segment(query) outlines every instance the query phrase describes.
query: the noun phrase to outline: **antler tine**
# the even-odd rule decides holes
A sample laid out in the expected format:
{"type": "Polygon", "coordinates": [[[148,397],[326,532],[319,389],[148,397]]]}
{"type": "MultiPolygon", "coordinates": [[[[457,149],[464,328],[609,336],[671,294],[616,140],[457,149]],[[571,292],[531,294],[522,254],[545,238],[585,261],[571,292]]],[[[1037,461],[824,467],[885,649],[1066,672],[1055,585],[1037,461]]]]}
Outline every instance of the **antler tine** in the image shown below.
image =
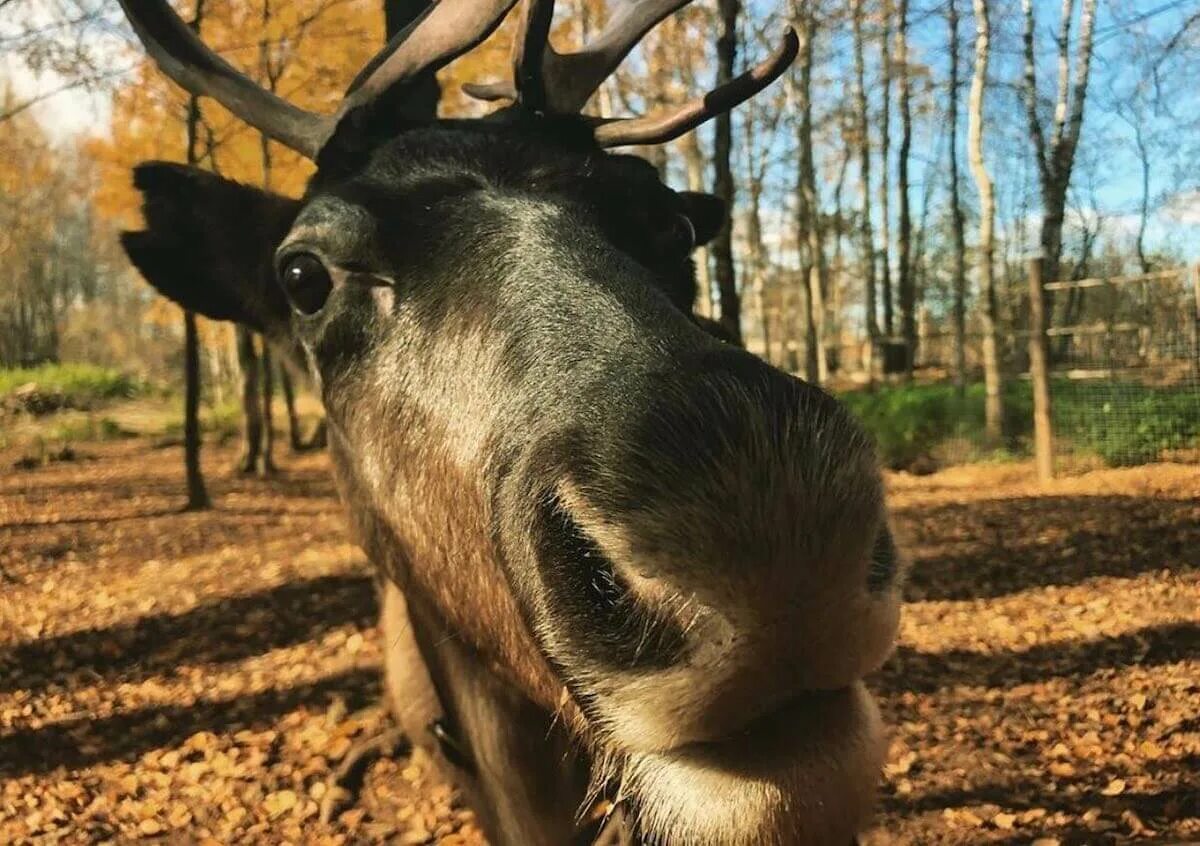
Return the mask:
{"type": "Polygon", "coordinates": [[[719,114],[729,111],[755,95],[769,85],[783,73],[796,57],[799,47],[799,40],[794,30],[788,26],[781,43],[768,58],[750,70],[704,95],[695,98],[681,105],[667,108],[655,113],[635,118],[621,119],[598,119],[594,131],[594,138],[600,147],[611,147],[638,144],[660,144],[673,140],[719,114]]]}
{"type": "Polygon", "coordinates": [[[492,32],[517,0],[440,0],[397,36],[359,73],[335,115],[325,116],[306,111],[263,89],[201,42],[165,0],[119,0],[141,42],[160,69],[184,89],[197,96],[211,96],[245,122],[309,158],[314,160],[345,114],[428,70],[434,71],[478,44],[492,32]]]}
{"type": "Polygon", "coordinates": [[[615,10],[599,35],[578,53],[561,55],[550,51],[545,63],[552,105],[555,110],[564,113],[577,113],[632,50],[657,24],[693,0],[626,0],[625,4],[615,10]]]}
{"type": "Polygon", "coordinates": [[[419,18],[395,36],[383,50],[368,64],[351,85],[339,113],[344,114],[375,99],[394,86],[401,85],[426,71],[435,71],[479,44],[492,32],[515,4],[515,0],[438,0],[419,18]]]}
{"type": "MultiPolygon", "coordinates": [[[[559,54],[546,42],[542,65],[546,88],[547,108],[559,114],[577,114],[593,94],[644,36],[660,22],[693,0],[626,0],[626,4],[615,11],[599,35],[577,53],[559,54]]],[[[476,99],[487,101],[524,99],[524,91],[519,83],[497,82],[493,83],[469,83],[463,86],[464,92],[476,99]]]]}
{"type": "Polygon", "coordinates": [[[549,45],[549,35],[553,18],[555,4],[554,0],[527,0],[523,5],[517,33],[514,37],[513,65],[515,95],[524,107],[534,112],[543,112],[549,107],[543,67],[546,57],[553,52],[549,45]]]}
{"type": "Polygon", "coordinates": [[[211,96],[241,119],[273,139],[310,158],[314,158],[335,127],[333,120],[302,109],[262,88],[203,44],[165,0],[119,0],[122,8],[147,52],[163,72],[188,92],[197,96],[211,96]]]}

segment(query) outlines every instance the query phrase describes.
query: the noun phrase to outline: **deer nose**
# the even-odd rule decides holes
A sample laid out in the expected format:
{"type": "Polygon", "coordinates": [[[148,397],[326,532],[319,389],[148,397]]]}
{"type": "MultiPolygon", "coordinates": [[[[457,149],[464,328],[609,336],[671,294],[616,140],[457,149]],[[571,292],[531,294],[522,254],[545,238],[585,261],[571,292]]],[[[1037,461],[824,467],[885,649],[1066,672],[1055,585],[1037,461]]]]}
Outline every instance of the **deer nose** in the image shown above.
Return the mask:
{"type": "MultiPolygon", "coordinates": [[[[541,558],[553,568],[566,616],[589,621],[578,647],[638,681],[640,688],[690,703],[686,713],[672,708],[669,733],[639,732],[638,736],[704,739],[733,728],[746,718],[745,690],[757,691],[756,709],[773,707],[804,691],[843,689],[880,664],[889,653],[896,626],[896,552],[884,515],[881,484],[871,443],[843,407],[823,391],[733,353],[652,384],[639,411],[619,422],[582,472],[568,473],[541,502],[541,558]]],[[[630,695],[613,691],[614,701],[630,695]]]]}

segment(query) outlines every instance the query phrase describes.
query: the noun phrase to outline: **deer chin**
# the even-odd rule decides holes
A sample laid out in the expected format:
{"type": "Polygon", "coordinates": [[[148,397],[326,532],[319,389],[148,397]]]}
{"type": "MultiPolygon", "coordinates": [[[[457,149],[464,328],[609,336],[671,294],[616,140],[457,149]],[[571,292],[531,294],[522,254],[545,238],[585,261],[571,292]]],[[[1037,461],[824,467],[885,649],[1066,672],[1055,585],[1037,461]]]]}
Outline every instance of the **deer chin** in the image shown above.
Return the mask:
{"type": "Polygon", "coordinates": [[[720,844],[724,846],[766,846],[790,844],[830,844],[846,846],[869,819],[885,752],[884,734],[876,706],[861,682],[837,691],[805,694],[722,740],[688,744],[664,751],[624,753],[621,771],[621,793],[633,808],[643,840],[651,844],[720,844]]]}

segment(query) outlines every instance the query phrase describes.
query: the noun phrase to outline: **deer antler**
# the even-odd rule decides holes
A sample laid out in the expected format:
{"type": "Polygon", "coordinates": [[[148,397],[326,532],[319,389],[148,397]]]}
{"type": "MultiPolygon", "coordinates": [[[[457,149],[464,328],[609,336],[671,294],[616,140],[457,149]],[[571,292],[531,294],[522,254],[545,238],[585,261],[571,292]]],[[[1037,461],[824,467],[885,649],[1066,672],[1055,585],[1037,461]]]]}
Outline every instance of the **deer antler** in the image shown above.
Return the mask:
{"type": "MultiPolygon", "coordinates": [[[[119,0],[133,28],[158,66],[181,87],[197,96],[211,96],[252,127],[313,160],[347,114],[428,72],[433,72],[481,43],[496,27],[518,0],[437,0],[424,14],[395,36],[357,75],[334,115],[322,115],[299,108],[258,85],[202,43],[165,0],[119,0]]],[[[548,43],[555,0],[526,0],[514,46],[514,83],[466,86],[467,93],[484,100],[511,99],[522,108],[537,113],[575,114],[651,28],[691,0],[626,0],[597,38],[581,52],[560,55],[548,43]]],[[[778,49],[764,62],[735,79],[684,104],[639,117],[624,119],[587,117],[600,147],[664,143],[754,96],[783,73],[798,52],[798,38],[789,27],[778,49]]]]}
{"type": "MultiPolygon", "coordinates": [[[[466,94],[485,101],[510,99],[526,109],[575,115],[636,44],[657,24],[692,0],[628,0],[614,13],[600,34],[578,53],[560,54],[547,41],[554,0],[525,0],[523,24],[536,18],[538,26],[523,25],[514,44],[514,82],[464,85],[466,94]],[[529,66],[540,64],[533,58],[541,51],[540,69],[532,70],[529,66]]],[[[788,27],[778,48],[768,59],[728,83],[676,107],[666,108],[652,114],[629,119],[592,118],[595,140],[601,147],[665,143],[723,112],[729,111],[762,90],[781,75],[794,59],[800,46],[795,31],[788,27]]]]}
{"type": "Polygon", "coordinates": [[[677,138],[721,113],[727,112],[754,96],[776,80],[790,65],[798,53],[799,41],[797,34],[789,27],[785,31],[779,45],[767,59],[727,83],[677,106],[671,106],[643,116],[620,119],[597,118],[594,136],[600,147],[609,147],[636,144],[661,144],[677,138]]]}
{"type": "Polygon", "coordinates": [[[535,112],[543,112],[552,106],[546,87],[544,53],[549,50],[548,41],[554,10],[554,0],[530,0],[522,7],[518,30],[514,37],[514,50],[513,69],[516,97],[525,108],[535,112]]]}
{"type": "Polygon", "coordinates": [[[345,114],[428,71],[434,71],[476,46],[497,26],[517,0],[440,0],[390,41],[361,71],[334,115],[322,115],[301,109],[259,86],[202,43],[165,0],[119,0],[140,41],[161,70],[183,88],[196,96],[211,96],[248,124],[313,160],[345,114]]]}

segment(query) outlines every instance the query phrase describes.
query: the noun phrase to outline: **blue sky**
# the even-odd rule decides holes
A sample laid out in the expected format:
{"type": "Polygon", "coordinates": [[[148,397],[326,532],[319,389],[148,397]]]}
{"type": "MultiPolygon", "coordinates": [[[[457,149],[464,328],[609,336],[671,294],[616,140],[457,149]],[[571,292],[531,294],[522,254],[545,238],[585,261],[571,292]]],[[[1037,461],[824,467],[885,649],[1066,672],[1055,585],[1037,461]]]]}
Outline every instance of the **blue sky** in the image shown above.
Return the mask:
{"type": "MultiPolygon", "coordinates": [[[[1072,193],[1089,218],[1097,214],[1104,220],[1104,232],[1117,239],[1131,237],[1136,228],[1142,189],[1142,174],[1133,125],[1138,123],[1151,150],[1150,203],[1152,214],[1146,238],[1151,248],[1171,246],[1192,261],[1200,257],[1200,94],[1197,32],[1183,42],[1175,57],[1153,68],[1162,47],[1200,7],[1196,0],[1098,0],[1095,30],[1095,49],[1081,144],[1077,156],[1072,193]]],[[[1024,108],[1015,88],[1021,76],[1023,23],[1019,0],[990,0],[994,39],[988,105],[991,169],[1003,205],[1005,196],[1033,190],[1035,173],[1024,108]]],[[[920,51],[918,59],[929,63],[943,80],[947,72],[945,3],[914,8],[915,25],[912,39],[920,51]]],[[[1039,87],[1047,102],[1053,96],[1057,77],[1057,55],[1053,37],[1059,24],[1059,2],[1035,2],[1039,87]]],[[[964,53],[960,76],[969,81],[975,27],[969,0],[959,0],[964,53]]],[[[1079,34],[1078,2],[1072,35],[1079,34]]],[[[965,114],[960,129],[961,143],[965,144],[965,114]]],[[[1030,198],[1033,213],[1037,211],[1036,196],[1030,198]]],[[[1013,216],[1012,204],[1000,213],[1013,216]]]]}
{"type": "MultiPolygon", "coordinates": [[[[1191,261],[1200,259],[1200,84],[1200,25],[1173,58],[1159,66],[1157,79],[1147,71],[1154,51],[1200,9],[1200,0],[1098,0],[1096,28],[1096,50],[1083,136],[1073,183],[1073,196],[1090,221],[1098,214],[1109,237],[1128,239],[1135,230],[1141,189],[1141,171],[1132,123],[1140,124],[1154,151],[1150,190],[1152,213],[1148,237],[1150,247],[1169,247],[1191,261]]],[[[1027,139],[1025,116],[1014,87],[1020,78],[1021,28],[1020,0],[990,0],[993,28],[992,83],[987,104],[988,155],[997,190],[1001,228],[1010,228],[1017,217],[1036,217],[1037,204],[1031,148],[1027,139]]],[[[945,202],[946,141],[943,85],[947,72],[945,0],[911,3],[913,62],[929,68],[932,85],[915,96],[914,106],[934,111],[917,119],[912,169],[914,215],[920,213],[926,189],[933,191],[930,214],[937,214],[945,202]]],[[[61,94],[36,107],[35,114],[57,135],[102,131],[109,118],[106,96],[75,91],[61,94]]],[[[817,78],[818,111],[828,113],[849,95],[851,61],[849,27],[843,23],[822,33],[817,78]]],[[[966,87],[970,79],[974,30],[970,0],[958,0],[961,38],[960,78],[963,82],[959,145],[965,198],[973,209],[974,191],[966,166],[966,87]]],[[[1059,2],[1036,0],[1039,70],[1043,95],[1051,96],[1056,74],[1053,35],[1058,24],[1059,2]]],[[[781,211],[793,188],[794,169],[789,128],[766,142],[778,160],[773,172],[774,205],[781,211]]],[[[0,57],[0,74],[23,96],[61,85],[54,76],[35,77],[11,57],[0,57]]],[[[780,8],[775,0],[752,0],[748,28],[765,25],[775,32],[780,8]]],[[[824,200],[829,204],[833,176],[842,151],[828,143],[821,148],[824,200]]],[[[900,117],[892,111],[893,183],[900,117]]],[[[752,43],[742,52],[745,61],[754,60],[764,49],[752,43]]],[[[846,189],[848,201],[855,195],[853,165],[846,189]]],[[[845,4],[826,2],[827,8],[839,14],[845,4]]],[[[880,89],[874,84],[871,95],[878,106],[880,89]]],[[[877,49],[873,44],[869,63],[878,62],[877,49]]],[[[11,9],[29,9],[29,4],[14,4],[11,9]]],[[[1073,33],[1078,35],[1078,9],[1073,33]]]]}

